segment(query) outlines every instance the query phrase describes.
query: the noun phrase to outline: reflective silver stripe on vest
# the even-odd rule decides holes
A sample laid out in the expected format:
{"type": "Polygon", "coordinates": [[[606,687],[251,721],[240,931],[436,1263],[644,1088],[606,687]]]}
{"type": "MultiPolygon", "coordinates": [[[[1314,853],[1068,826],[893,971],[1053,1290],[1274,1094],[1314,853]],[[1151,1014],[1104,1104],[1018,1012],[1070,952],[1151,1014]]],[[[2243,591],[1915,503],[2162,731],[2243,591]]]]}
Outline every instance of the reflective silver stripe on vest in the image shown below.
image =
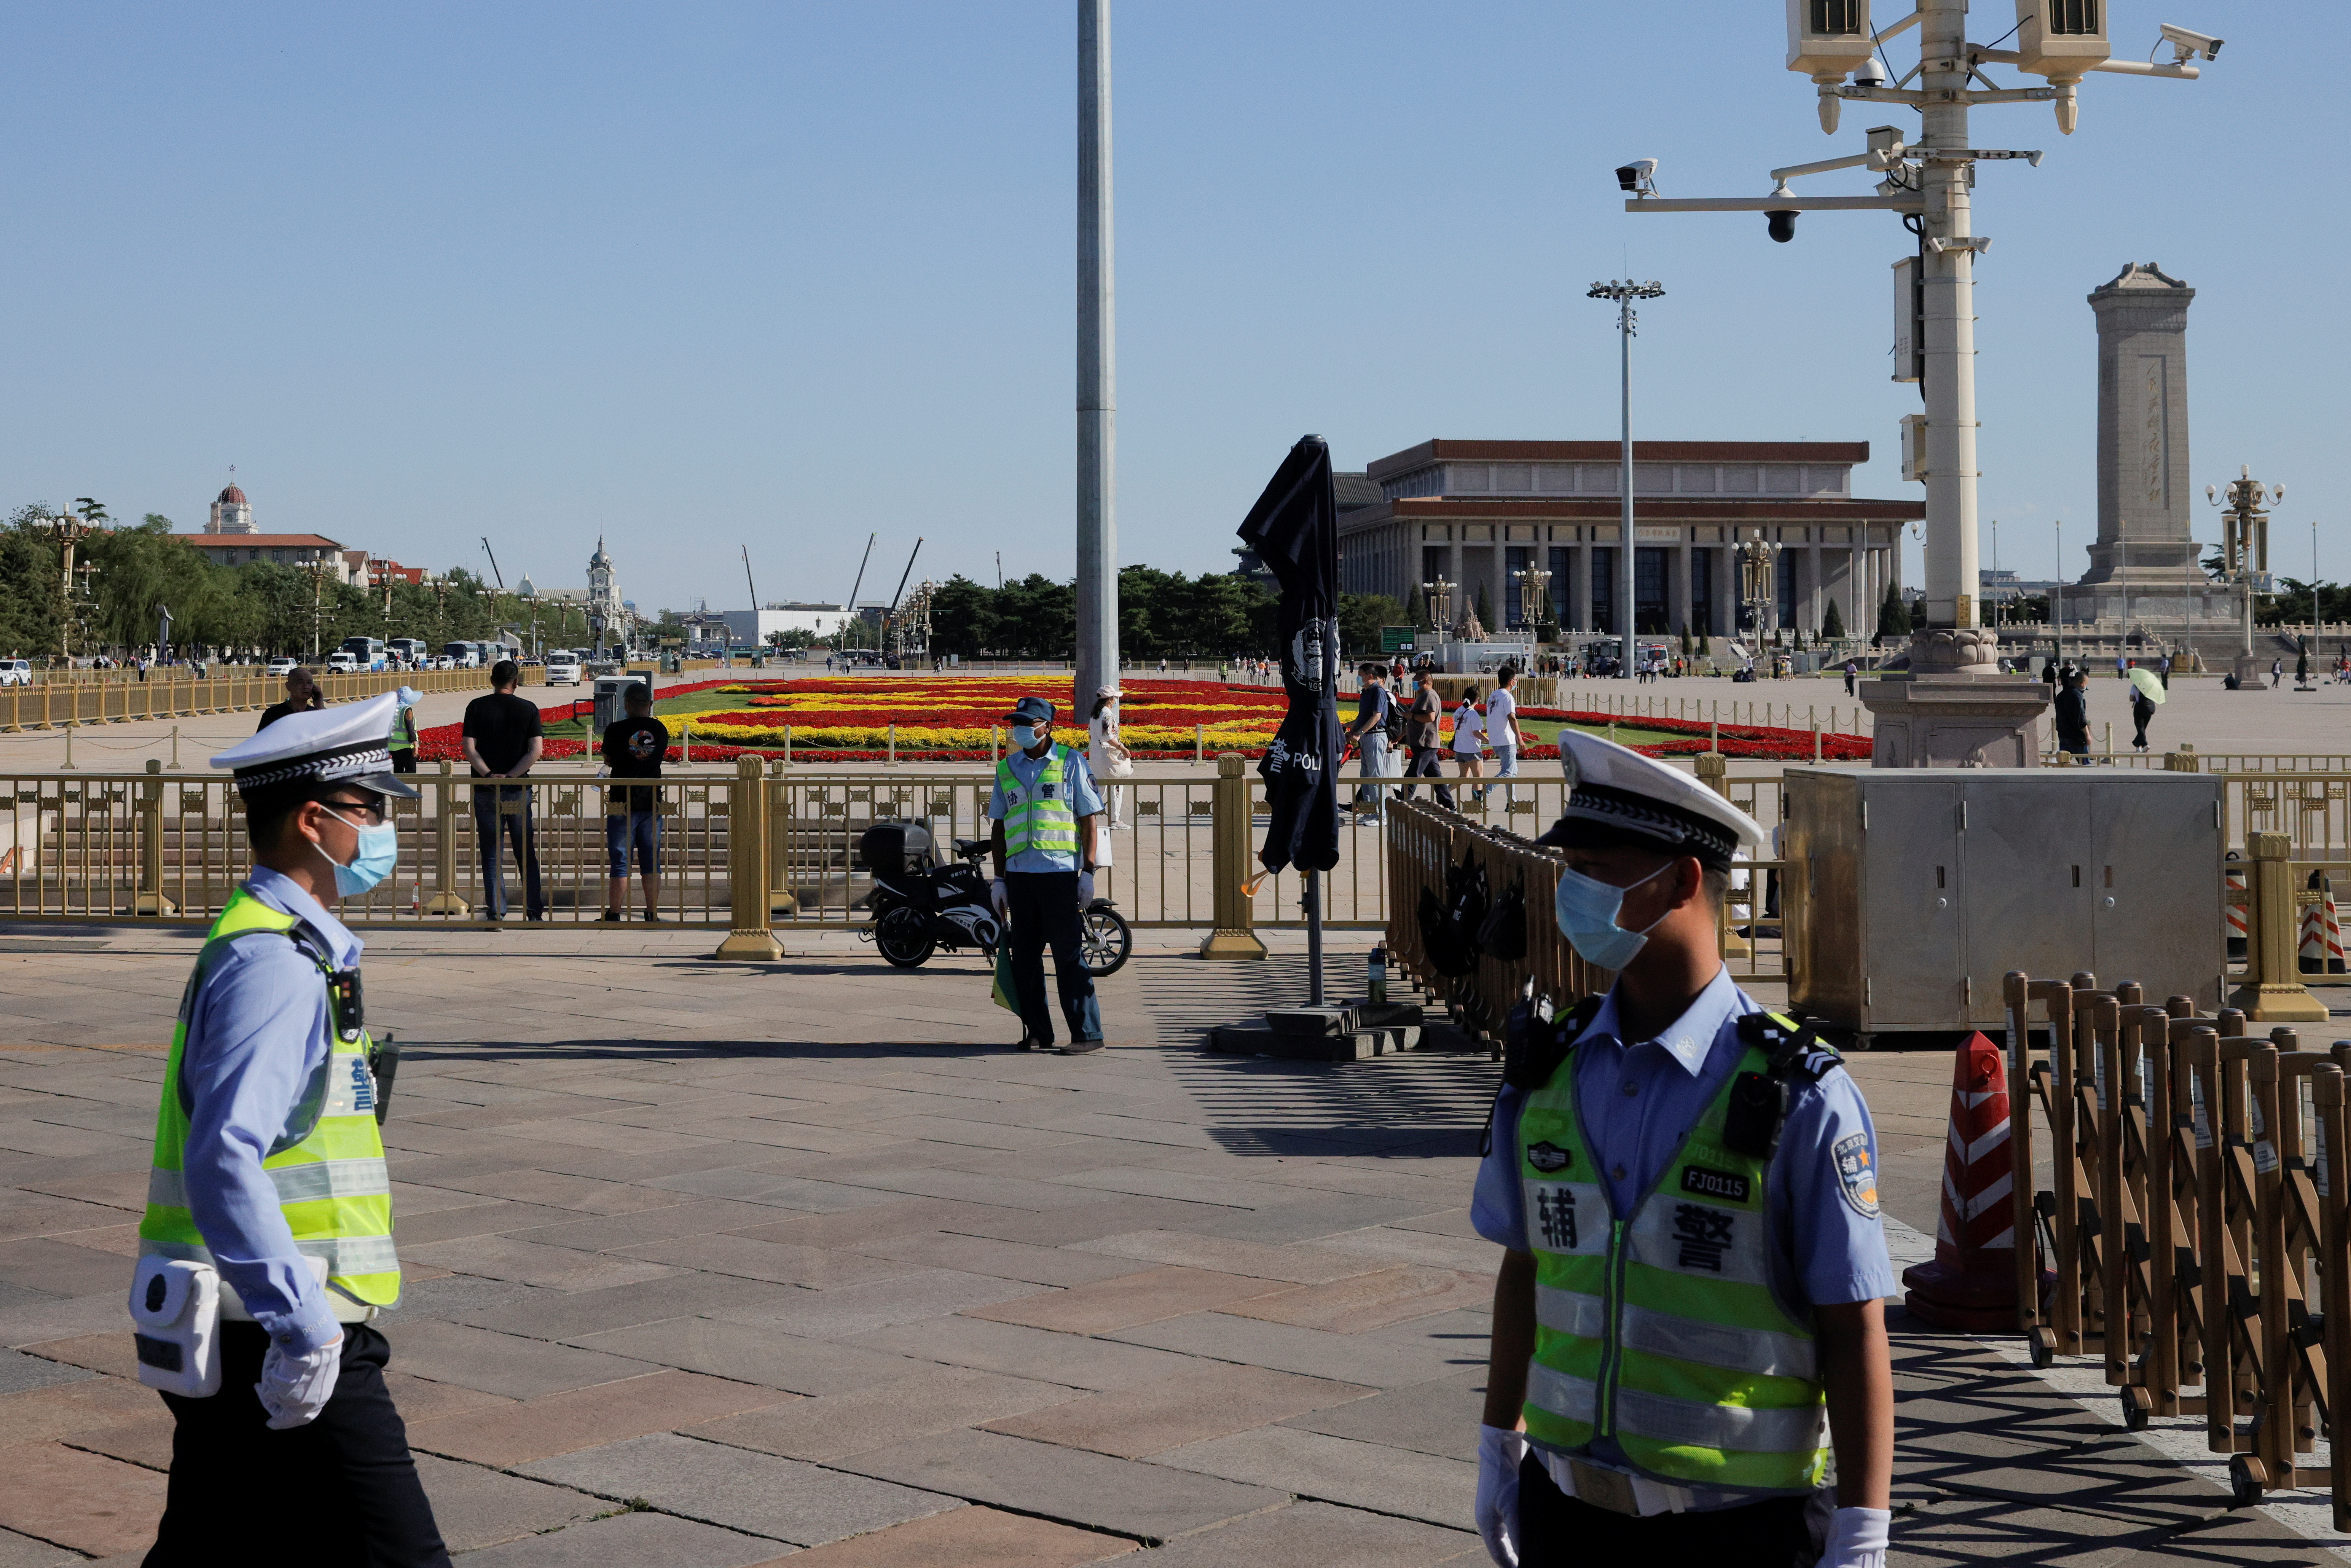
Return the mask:
{"type": "Polygon", "coordinates": [[[1528,1369],[1527,1401],[1556,1416],[1589,1425],[1596,1422],[1597,1387],[1593,1382],[1564,1374],[1538,1361],[1531,1361],[1528,1369]]]}
{"type": "Polygon", "coordinates": [[[1819,1405],[1785,1408],[1753,1408],[1686,1401],[1649,1392],[1619,1387],[1615,1397],[1616,1427],[1623,1433],[1670,1444],[1724,1451],[1798,1453],[1819,1449],[1824,1428],[1824,1409],[1819,1405]]]}
{"type": "Polygon", "coordinates": [[[1699,1202],[1661,1190],[1645,1199],[1627,1230],[1631,1260],[1668,1273],[1769,1286],[1770,1219],[1766,1213],[1699,1202]]]}
{"type": "MultiPolygon", "coordinates": [[[[1625,1310],[1621,1343],[1628,1349],[1729,1369],[1814,1381],[1816,1362],[1813,1342],[1801,1336],[1708,1322],[1628,1304],[1625,1310]]],[[[1595,1298],[1576,1298],[1590,1302],[1596,1326],[1602,1304],[1595,1298]]],[[[1545,1326],[1555,1326],[1541,1306],[1539,1291],[1539,1317],[1545,1326]]],[[[1597,1326],[1583,1337],[1598,1337],[1597,1326]]]]}
{"type": "MultiPolygon", "coordinates": [[[[266,1169],[281,1205],[336,1197],[389,1195],[391,1190],[387,1162],[375,1156],[353,1159],[313,1162],[266,1169]]],[[[156,1167],[151,1168],[147,1201],[153,1206],[184,1209],[189,1207],[183,1173],[156,1167]]]]}
{"type": "Polygon", "coordinates": [[[1537,1321],[1544,1328],[1579,1339],[1596,1340],[1603,1338],[1605,1331],[1605,1303],[1600,1298],[1555,1287],[1538,1285],[1536,1294],[1537,1321]]]}
{"type": "Polygon", "coordinates": [[[329,1238],[297,1240],[297,1249],[305,1256],[324,1259],[330,1277],[352,1277],[391,1272],[398,1267],[396,1252],[392,1237],[329,1238]]]}

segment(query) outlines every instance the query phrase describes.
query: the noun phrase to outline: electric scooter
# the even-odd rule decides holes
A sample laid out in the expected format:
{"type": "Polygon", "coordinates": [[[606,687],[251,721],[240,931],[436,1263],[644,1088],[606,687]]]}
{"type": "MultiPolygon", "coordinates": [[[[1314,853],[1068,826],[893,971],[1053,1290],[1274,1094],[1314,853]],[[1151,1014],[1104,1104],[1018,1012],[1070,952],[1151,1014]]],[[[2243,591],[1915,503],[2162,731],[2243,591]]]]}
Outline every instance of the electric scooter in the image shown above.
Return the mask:
{"type": "MultiPolygon", "coordinates": [[[[991,851],[988,840],[953,840],[954,862],[936,864],[930,831],[921,822],[877,822],[861,836],[858,854],[874,881],[869,905],[873,919],[859,935],[873,941],[882,956],[894,967],[920,967],[935,951],[977,948],[992,960],[1006,933],[990,902],[989,881],[981,865],[991,851]]],[[[1132,954],[1133,932],[1110,899],[1097,898],[1087,906],[1081,923],[1081,964],[1097,979],[1116,972],[1132,954]]]]}

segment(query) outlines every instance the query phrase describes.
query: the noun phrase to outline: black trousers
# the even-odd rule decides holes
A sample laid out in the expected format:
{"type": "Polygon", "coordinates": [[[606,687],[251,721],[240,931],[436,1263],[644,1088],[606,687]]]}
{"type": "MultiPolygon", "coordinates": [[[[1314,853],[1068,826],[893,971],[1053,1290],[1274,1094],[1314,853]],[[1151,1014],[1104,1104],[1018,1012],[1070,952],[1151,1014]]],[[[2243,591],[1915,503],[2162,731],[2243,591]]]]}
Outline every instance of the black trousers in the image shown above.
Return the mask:
{"type": "Polygon", "coordinates": [[[269,1340],[257,1323],[221,1323],[223,1378],[220,1393],[204,1400],[162,1394],[176,1420],[165,1511],[143,1568],[207,1568],[238,1553],[227,1543],[253,1541],[258,1525],[288,1553],[320,1552],[360,1568],[449,1568],[450,1562],[408,1447],[404,1427],[381,1375],[391,1356],[383,1335],[365,1324],[346,1324],[337,1384],[329,1401],[314,1422],[275,1432],[254,1389],[269,1340]]]}
{"type": "Polygon", "coordinates": [[[1012,972],[1025,1034],[1038,1045],[1053,1045],[1056,1032],[1044,989],[1043,954],[1050,946],[1053,956],[1058,998],[1072,1040],[1101,1040],[1102,1034],[1092,977],[1082,965],[1081,914],[1077,900],[1077,872],[1009,873],[1005,879],[1009,916],[1012,972]]]}
{"type": "Polygon", "coordinates": [[[1807,1496],[1772,1498],[1731,1509],[1634,1518],[1604,1510],[1560,1492],[1538,1458],[1531,1452],[1522,1462],[1520,1481],[1520,1543],[1521,1568],[1585,1568],[1586,1564],[1632,1563],[1702,1564],[1704,1568],[1814,1568],[1825,1545],[1835,1502],[1834,1490],[1823,1488],[1807,1496]]]}
{"type": "Polygon", "coordinates": [[[491,785],[477,780],[473,792],[473,809],[481,868],[483,899],[489,918],[503,918],[509,909],[502,877],[500,845],[502,837],[511,843],[516,862],[525,883],[526,915],[533,921],[543,916],[545,903],[532,821],[532,790],[525,784],[491,785]]]}
{"type": "MultiPolygon", "coordinates": [[[[1414,747],[1405,776],[1407,779],[1426,777],[1437,781],[1433,787],[1437,804],[1447,810],[1456,809],[1456,800],[1441,772],[1442,748],[1437,747],[1414,747]]],[[[1407,800],[1413,797],[1416,786],[1408,782],[1402,787],[1401,794],[1407,800]]]]}
{"type": "Polygon", "coordinates": [[[394,749],[390,752],[393,773],[412,775],[417,771],[415,752],[413,748],[404,749],[394,749]]]}

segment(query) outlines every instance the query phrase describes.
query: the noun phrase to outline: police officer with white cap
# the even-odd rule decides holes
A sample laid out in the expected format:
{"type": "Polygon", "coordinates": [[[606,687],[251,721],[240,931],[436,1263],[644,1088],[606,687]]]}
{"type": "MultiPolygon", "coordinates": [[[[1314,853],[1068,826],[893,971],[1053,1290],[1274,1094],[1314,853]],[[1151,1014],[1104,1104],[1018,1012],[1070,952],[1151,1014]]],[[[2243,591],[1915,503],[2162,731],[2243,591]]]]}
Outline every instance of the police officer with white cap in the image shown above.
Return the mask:
{"type": "Polygon", "coordinates": [[[1585,960],[1617,976],[1609,992],[1556,1018],[1540,1005],[1516,1016],[1471,1215],[1479,1233],[1508,1249],[1498,1277],[1476,1516],[1491,1556],[1508,1568],[1626,1561],[1882,1568],[1887,1543],[1893,1434],[1891,1372],[1880,1300],[1896,1291],[1876,1200],[1875,1134],[1865,1101],[1833,1049],[1788,1019],[1767,1012],[1733,983],[1719,956],[1718,925],[1733,854],[1762,844],[1761,826],[1694,778],[1625,748],[1571,729],[1560,737],[1572,789],[1565,812],[1541,841],[1564,855],[1554,913],[1564,936],[1585,960]]]}
{"type": "Polygon", "coordinates": [[[266,1521],[273,1552],[327,1552],[391,1568],[449,1563],[385,1381],[386,1341],[368,1322],[400,1298],[388,1176],[378,1127],[383,1082],[365,1025],[358,968],[361,943],[331,913],[340,899],[365,894],[392,871],[398,851],[386,800],[417,793],[393,775],[386,744],[396,710],[417,700],[404,690],[359,705],[287,716],[213,762],[234,770],[256,864],[213,925],[193,966],[167,1060],[131,1307],[141,1381],[161,1388],[176,1422],[166,1506],[147,1568],[220,1563],[259,1552],[254,1531],[266,1521]]]}

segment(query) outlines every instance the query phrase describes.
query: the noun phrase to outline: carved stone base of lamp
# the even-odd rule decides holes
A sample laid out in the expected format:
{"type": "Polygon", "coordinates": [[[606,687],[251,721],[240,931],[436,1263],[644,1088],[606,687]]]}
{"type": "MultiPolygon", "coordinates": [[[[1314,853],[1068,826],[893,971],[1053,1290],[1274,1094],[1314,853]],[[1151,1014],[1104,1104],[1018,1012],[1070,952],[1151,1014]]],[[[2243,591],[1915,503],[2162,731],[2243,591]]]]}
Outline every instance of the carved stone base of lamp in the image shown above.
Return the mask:
{"type": "Polygon", "coordinates": [[[2270,687],[2270,675],[2273,655],[2252,653],[2238,654],[2231,663],[2231,668],[2236,679],[2236,689],[2241,692],[2267,691],[2270,687]]]}
{"type": "Polygon", "coordinates": [[[1999,673],[1996,632],[1979,628],[1931,630],[1914,635],[1909,668],[1861,682],[1859,695],[1874,719],[1873,767],[2038,767],[2042,747],[2042,718],[2050,703],[2046,686],[2028,675],[1999,673]]]}

